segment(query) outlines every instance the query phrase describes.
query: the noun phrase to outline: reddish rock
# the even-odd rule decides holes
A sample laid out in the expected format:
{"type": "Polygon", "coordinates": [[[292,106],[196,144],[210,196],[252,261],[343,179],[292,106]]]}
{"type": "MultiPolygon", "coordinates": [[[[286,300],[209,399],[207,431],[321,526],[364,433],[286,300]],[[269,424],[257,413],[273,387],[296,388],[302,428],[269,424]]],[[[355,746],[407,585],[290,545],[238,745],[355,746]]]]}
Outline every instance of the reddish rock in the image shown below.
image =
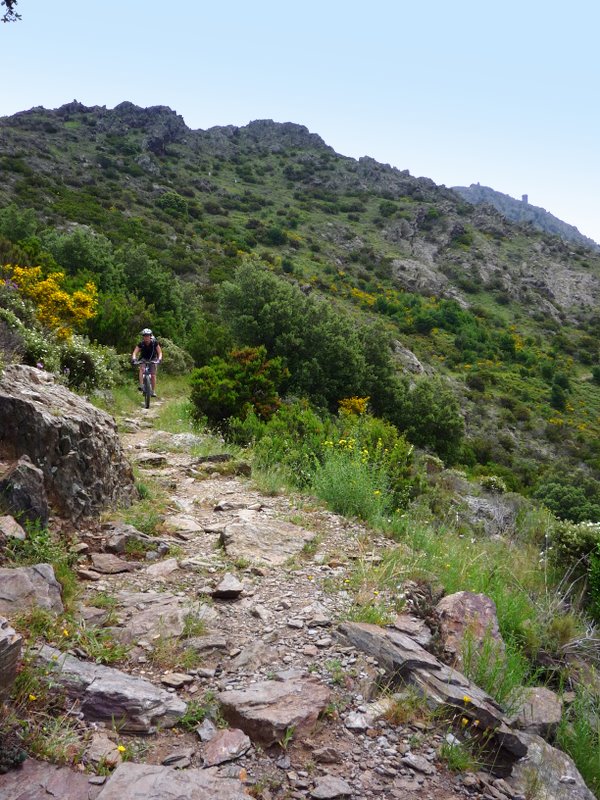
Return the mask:
{"type": "Polygon", "coordinates": [[[237,759],[249,750],[251,746],[251,742],[249,738],[242,730],[236,729],[229,729],[220,731],[214,736],[210,740],[205,746],[203,753],[204,765],[208,767],[216,766],[225,762],[237,759]]]}
{"type": "Polygon", "coordinates": [[[440,636],[445,649],[455,666],[459,669],[462,665],[462,654],[468,637],[473,648],[479,650],[487,639],[492,639],[498,656],[504,658],[505,646],[500,634],[499,629],[495,603],[487,595],[464,591],[445,596],[440,601],[436,607],[440,622],[440,636]]]}

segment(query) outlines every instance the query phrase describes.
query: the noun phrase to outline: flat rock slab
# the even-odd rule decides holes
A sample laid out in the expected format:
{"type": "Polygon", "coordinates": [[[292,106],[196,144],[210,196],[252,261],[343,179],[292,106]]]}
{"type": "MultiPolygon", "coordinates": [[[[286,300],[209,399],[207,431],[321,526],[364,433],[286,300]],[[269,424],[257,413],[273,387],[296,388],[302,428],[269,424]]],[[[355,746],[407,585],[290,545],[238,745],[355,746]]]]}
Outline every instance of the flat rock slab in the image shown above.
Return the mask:
{"type": "Polygon", "coordinates": [[[99,795],[97,800],[249,800],[239,779],[220,777],[215,768],[178,770],[173,767],[131,763],[127,762],[117,768],[99,795]]]}
{"type": "Polygon", "coordinates": [[[420,645],[425,648],[430,645],[433,637],[431,631],[423,620],[411,616],[407,614],[398,614],[394,620],[393,625],[396,629],[408,635],[420,645]]]}
{"type": "Polygon", "coordinates": [[[329,800],[340,797],[347,797],[352,795],[352,790],[348,783],[342,779],[331,775],[327,775],[318,779],[310,795],[317,800],[329,800]]]}
{"type": "Polygon", "coordinates": [[[168,465],[168,459],[163,455],[152,453],[141,453],[136,459],[136,464],[142,468],[160,468],[168,465]]]}
{"type": "Polygon", "coordinates": [[[254,564],[265,564],[271,566],[281,566],[290,558],[302,551],[303,547],[315,538],[316,532],[307,530],[301,527],[285,521],[272,519],[259,512],[246,509],[237,513],[238,521],[227,524],[221,534],[221,542],[227,553],[233,560],[244,559],[254,564]]]}
{"type": "Polygon", "coordinates": [[[244,732],[238,729],[229,729],[220,731],[214,735],[204,747],[203,755],[204,765],[208,767],[216,766],[225,762],[237,759],[246,753],[251,748],[251,740],[244,732]]]}
{"type": "Polygon", "coordinates": [[[22,636],[13,629],[5,618],[0,617],[0,703],[8,696],[15,678],[21,654],[23,640],[22,636]]]}
{"type": "Polygon", "coordinates": [[[156,562],[144,570],[144,573],[150,577],[160,579],[165,578],[171,575],[179,569],[179,565],[176,558],[170,558],[163,561],[156,562]]]}
{"type": "Polygon", "coordinates": [[[119,642],[130,643],[143,639],[151,639],[157,636],[173,639],[182,635],[189,616],[207,623],[214,622],[218,614],[212,607],[205,604],[191,603],[186,598],[179,598],[170,593],[152,592],[121,592],[116,595],[119,605],[132,613],[124,622],[121,627],[110,629],[119,642]]]}
{"type": "Polygon", "coordinates": [[[189,534],[203,533],[203,526],[193,517],[183,514],[165,517],[165,525],[176,534],[182,533],[189,534]]]}
{"type": "Polygon", "coordinates": [[[91,557],[93,569],[103,574],[115,574],[132,571],[136,569],[138,565],[121,559],[117,556],[110,553],[94,553],[91,557]]]}
{"type": "Polygon", "coordinates": [[[82,712],[87,719],[113,722],[125,732],[154,733],[159,727],[171,727],[186,712],[187,705],[175,695],[141,678],[132,676],[113,668],[80,660],[44,644],[38,652],[38,662],[52,672],[52,677],[66,692],[69,697],[80,701],[82,712]]]}
{"type": "Polygon", "coordinates": [[[223,715],[231,725],[244,731],[253,741],[257,741],[269,746],[281,740],[289,728],[293,728],[295,733],[306,732],[312,729],[319,716],[330,700],[331,693],[328,687],[316,680],[308,678],[284,681],[266,681],[254,684],[245,689],[220,692],[217,699],[221,703],[223,715]]]}
{"type": "Polygon", "coordinates": [[[43,762],[27,759],[21,767],[4,775],[0,775],[0,797],[4,800],[96,800],[103,787],[90,784],[89,777],[66,767],[59,767],[43,762]]]}
{"type": "Polygon", "coordinates": [[[30,567],[0,568],[0,614],[10,615],[28,610],[33,607],[37,607],[58,613],[62,613],[64,609],[61,596],[61,587],[55,577],[53,567],[48,564],[38,564],[30,567]]]}

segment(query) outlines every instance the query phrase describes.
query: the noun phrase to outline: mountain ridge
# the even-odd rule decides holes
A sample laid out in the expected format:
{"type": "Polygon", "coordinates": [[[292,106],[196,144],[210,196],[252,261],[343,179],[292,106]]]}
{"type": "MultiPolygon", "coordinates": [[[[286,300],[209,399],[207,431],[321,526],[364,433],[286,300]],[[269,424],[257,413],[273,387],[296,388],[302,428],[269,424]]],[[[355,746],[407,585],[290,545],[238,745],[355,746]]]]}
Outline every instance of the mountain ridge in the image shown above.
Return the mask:
{"type": "Polygon", "coordinates": [[[520,200],[489,187],[477,183],[469,186],[453,186],[452,189],[468,202],[478,205],[489,204],[511,221],[523,224],[530,224],[538,230],[558,236],[565,240],[589,247],[595,250],[600,250],[599,244],[579,231],[577,227],[565,222],[543,208],[529,203],[526,195],[520,200]]]}

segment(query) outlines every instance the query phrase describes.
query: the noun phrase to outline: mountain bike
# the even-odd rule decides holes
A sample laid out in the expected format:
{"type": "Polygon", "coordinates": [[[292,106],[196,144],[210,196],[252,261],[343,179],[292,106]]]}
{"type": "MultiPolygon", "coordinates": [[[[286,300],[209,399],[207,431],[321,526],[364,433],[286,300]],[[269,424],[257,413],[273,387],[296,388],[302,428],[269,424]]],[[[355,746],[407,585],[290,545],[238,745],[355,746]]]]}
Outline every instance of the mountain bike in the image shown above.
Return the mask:
{"type": "Polygon", "coordinates": [[[152,395],[151,364],[157,364],[159,361],[147,360],[143,359],[133,362],[135,366],[139,366],[141,363],[144,366],[142,378],[142,389],[144,400],[144,405],[146,409],[150,407],[150,399],[152,395]]]}

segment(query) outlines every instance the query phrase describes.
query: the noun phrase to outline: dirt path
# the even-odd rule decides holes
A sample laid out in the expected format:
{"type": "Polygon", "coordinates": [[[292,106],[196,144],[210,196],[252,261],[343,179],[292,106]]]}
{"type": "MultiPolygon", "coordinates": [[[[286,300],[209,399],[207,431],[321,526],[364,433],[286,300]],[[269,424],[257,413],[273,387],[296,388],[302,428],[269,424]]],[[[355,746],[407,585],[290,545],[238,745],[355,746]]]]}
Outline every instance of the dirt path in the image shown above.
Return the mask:
{"type": "MultiPolygon", "coordinates": [[[[122,435],[127,454],[169,496],[162,538],[171,550],[161,559],[143,560],[135,572],[107,575],[85,585],[85,604],[90,615],[100,598],[116,597],[113,623],[116,636],[125,637],[130,646],[128,661],[121,669],[160,684],[170,672],[184,673],[187,682],[172,691],[188,702],[204,703],[218,692],[245,688],[278,676],[311,676],[332,689],[331,703],[309,737],[295,737],[292,730],[281,744],[266,748],[257,745],[219,769],[228,776],[244,773],[254,797],[271,798],[339,797],[340,784],[328,783],[333,777],[344,780],[355,798],[450,800],[461,797],[505,797],[485,789],[476,777],[450,774],[436,757],[445,732],[430,722],[394,725],[379,717],[364,725],[376,696],[377,664],[348,646],[336,635],[336,622],[347,617],[353,598],[344,588],[357,559],[376,559],[378,551],[389,543],[357,525],[326,511],[311,499],[261,495],[247,478],[217,474],[218,463],[212,472],[190,455],[190,434],[163,434],[151,426],[159,407],[157,403],[122,435]],[[200,655],[193,667],[182,658],[181,642],[165,624],[165,602],[169,608],[192,610],[205,621],[200,636],[192,637],[200,655]],[[226,573],[231,573],[243,584],[237,599],[212,598],[212,591],[226,573]],[[292,553],[282,552],[276,537],[281,525],[281,536],[291,538],[292,553]],[[274,529],[275,544],[264,543],[260,530],[274,529]],[[252,535],[260,558],[253,558],[252,535]],[[226,538],[232,530],[242,537],[226,538]]],[[[204,745],[195,732],[186,733],[177,728],[152,736],[127,739],[134,759],[156,764],[185,750],[190,766],[202,766],[204,745]]],[[[106,525],[91,543],[93,549],[102,549],[113,530],[106,525]]]]}

